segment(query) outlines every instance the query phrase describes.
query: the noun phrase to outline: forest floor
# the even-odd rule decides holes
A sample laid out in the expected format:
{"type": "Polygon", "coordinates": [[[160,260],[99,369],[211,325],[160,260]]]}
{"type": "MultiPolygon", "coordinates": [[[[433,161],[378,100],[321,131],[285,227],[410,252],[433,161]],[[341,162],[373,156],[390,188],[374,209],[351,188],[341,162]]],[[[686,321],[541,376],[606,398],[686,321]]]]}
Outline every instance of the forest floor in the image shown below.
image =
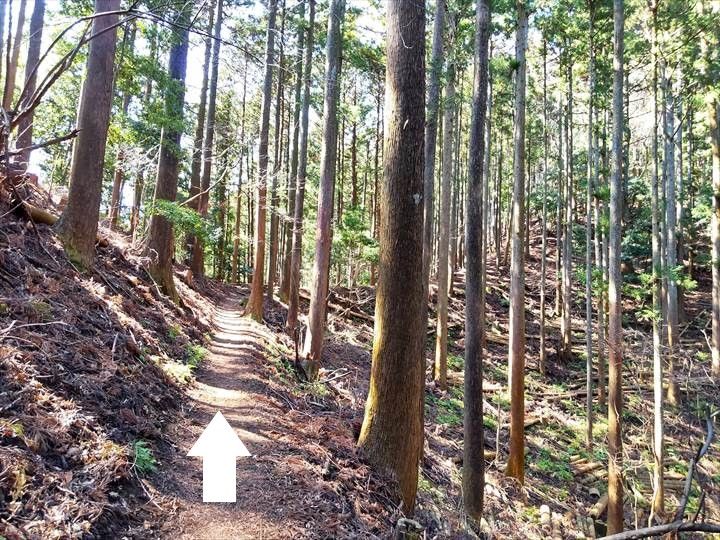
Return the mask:
{"type": "MultiPolygon", "coordinates": [[[[37,229],[0,203],[0,534],[8,539],[63,538],[388,538],[400,515],[392,480],[376,475],[355,448],[368,389],[375,291],[368,287],[334,288],[329,301],[328,330],[320,382],[302,382],[294,368],[294,343],[283,331],[285,305],[266,301],[264,325],[240,317],[247,289],[208,281],[197,290],[182,282],[183,269],[178,267],[177,280],[183,306],[174,306],[161,296],[143,268],[145,261],[124,236],[102,229],[110,244],[99,248],[95,270],[81,273],[68,262],[49,227],[38,224],[37,229]],[[185,455],[217,410],[221,410],[253,455],[237,461],[237,503],[202,504],[202,460],[185,455]]],[[[603,533],[606,474],[606,412],[597,404],[592,448],[585,448],[585,391],[584,320],[573,318],[573,359],[561,363],[551,350],[546,376],[537,372],[539,238],[533,236],[527,276],[527,478],[523,488],[504,477],[509,403],[506,396],[508,298],[505,267],[490,260],[488,286],[488,347],[485,368],[487,486],[485,528],[492,538],[590,538],[603,533]]],[[[450,307],[449,388],[442,392],[429,381],[425,399],[426,438],[415,518],[426,530],[427,538],[477,538],[463,517],[461,501],[462,433],[463,278],[458,272],[450,307]]],[[[699,272],[697,289],[685,295],[685,315],[676,365],[683,403],[666,408],[668,512],[674,510],[690,460],[705,437],[705,415],[720,410],[720,398],[710,378],[706,339],[710,303],[708,277],[699,272]]],[[[628,276],[625,328],[625,421],[626,526],[644,526],[650,494],[652,406],[650,328],[636,317],[647,297],[641,282],[628,276]]],[[[688,510],[717,521],[720,516],[720,446],[716,442],[698,468],[702,489],[695,482],[688,510]]],[[[584,291],[578,283],[572,313],[584,313],[584,291]]],[[[555,318],[548,317],[549,348],[554,349],[558,332],[555,318]]],[[[554,261],[550,258],[548,307],[553,307],[554,261]]],[[[434,345],[434,330],[428,329],[428,376],[434,345]]]]}

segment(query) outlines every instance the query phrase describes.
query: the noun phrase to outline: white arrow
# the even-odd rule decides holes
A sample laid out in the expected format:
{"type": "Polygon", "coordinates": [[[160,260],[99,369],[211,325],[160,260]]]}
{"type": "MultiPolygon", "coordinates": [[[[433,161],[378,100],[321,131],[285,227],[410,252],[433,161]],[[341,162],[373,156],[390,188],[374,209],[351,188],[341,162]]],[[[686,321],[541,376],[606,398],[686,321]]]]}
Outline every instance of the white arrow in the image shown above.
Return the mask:
{"type": "Polygon", "coordinates": [[[236,433],[219,410],[188,453],[188,456],[203,457],[203,502],[236,502],[236,457],[246,457],[251,455],[236,433]]]}

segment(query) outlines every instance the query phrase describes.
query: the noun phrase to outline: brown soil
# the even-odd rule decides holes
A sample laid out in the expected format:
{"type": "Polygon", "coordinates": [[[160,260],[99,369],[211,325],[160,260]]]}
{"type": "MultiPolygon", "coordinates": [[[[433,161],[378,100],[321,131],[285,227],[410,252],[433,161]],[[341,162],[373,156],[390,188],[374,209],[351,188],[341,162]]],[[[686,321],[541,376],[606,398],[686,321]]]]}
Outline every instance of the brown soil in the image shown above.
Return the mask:
{"type": "Polygon", "coordinates": [[[304,400],[292,393],[294,374],[283,355],[287,353],[285,338],[241,315],[242,296],[229,290],[229,296],[221,302],[214,315],[214,331],[209,355],[197,374],[197,383],[190,391],[183,418],[174,431],[178,452],[163,465],[164,475],[157,475],[156,489],[179,500],[178,513],[164,532],[166,538],[222,540],[251,538],[255,539],[369,537],[383,528],[374,521],[384,513],[372,517],[352,491],[360,486],[356,481],[370,482],[369,471],[356,460],[350,426],[335,418],[336,414],[321,414],[312,407],[335,408],[321,396],[304,400]],[[183,456],[219,409],[253,455],[237,460],[237,503],[202,503],[202,459],[183,456]]]}

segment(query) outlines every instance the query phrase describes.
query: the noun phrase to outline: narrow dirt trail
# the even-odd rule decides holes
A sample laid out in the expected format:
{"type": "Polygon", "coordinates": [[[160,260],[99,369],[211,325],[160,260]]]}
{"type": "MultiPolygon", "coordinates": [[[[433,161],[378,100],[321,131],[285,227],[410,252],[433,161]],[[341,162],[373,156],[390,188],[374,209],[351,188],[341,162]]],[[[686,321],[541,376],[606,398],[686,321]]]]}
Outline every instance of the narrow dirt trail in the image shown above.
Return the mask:
{"type": "Polygon", "coordinates": [[[267,337],[263,327],[241,316],[239,297],[228,297],[216,310],[214,316],[214,331],[208,356],[197,373],[197,383],[189,390],[190,406],[184,423],[176,427],[175,434],[178,447],[177,457],[169,463],[164,463],[158,474],[163,476],[161,491],[178,500],[178,513],[165,528],[165,538],[222,540],[227,539],[269,539],[304,537],[304,525],[297,520],[303,513],[298,509],[291,478],[276,466],[298,452],[283,442],[285,426],[279,419],[284,414],[281,404],[268,395],[267,385],[258,375],[258,363],[264,362],[267,337]],[[221,411],[253,456],[237,459],[237,503],[202,503],[202,459],[184,456],[217,411],[221,411]]]}

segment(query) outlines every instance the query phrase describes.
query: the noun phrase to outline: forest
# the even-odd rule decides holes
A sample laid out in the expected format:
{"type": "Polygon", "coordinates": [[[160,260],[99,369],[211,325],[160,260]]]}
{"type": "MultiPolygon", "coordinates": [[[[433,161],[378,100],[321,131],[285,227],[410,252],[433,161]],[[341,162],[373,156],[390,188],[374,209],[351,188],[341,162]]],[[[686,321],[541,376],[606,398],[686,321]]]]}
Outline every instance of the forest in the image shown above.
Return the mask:
{"type": "Polygon", "coordinates": [[[720,538],[720,443],[718,437],[720,366],[720,1],[706,0],[0,0],[0,540],[83,539],[563,539],[720,538]]]}

